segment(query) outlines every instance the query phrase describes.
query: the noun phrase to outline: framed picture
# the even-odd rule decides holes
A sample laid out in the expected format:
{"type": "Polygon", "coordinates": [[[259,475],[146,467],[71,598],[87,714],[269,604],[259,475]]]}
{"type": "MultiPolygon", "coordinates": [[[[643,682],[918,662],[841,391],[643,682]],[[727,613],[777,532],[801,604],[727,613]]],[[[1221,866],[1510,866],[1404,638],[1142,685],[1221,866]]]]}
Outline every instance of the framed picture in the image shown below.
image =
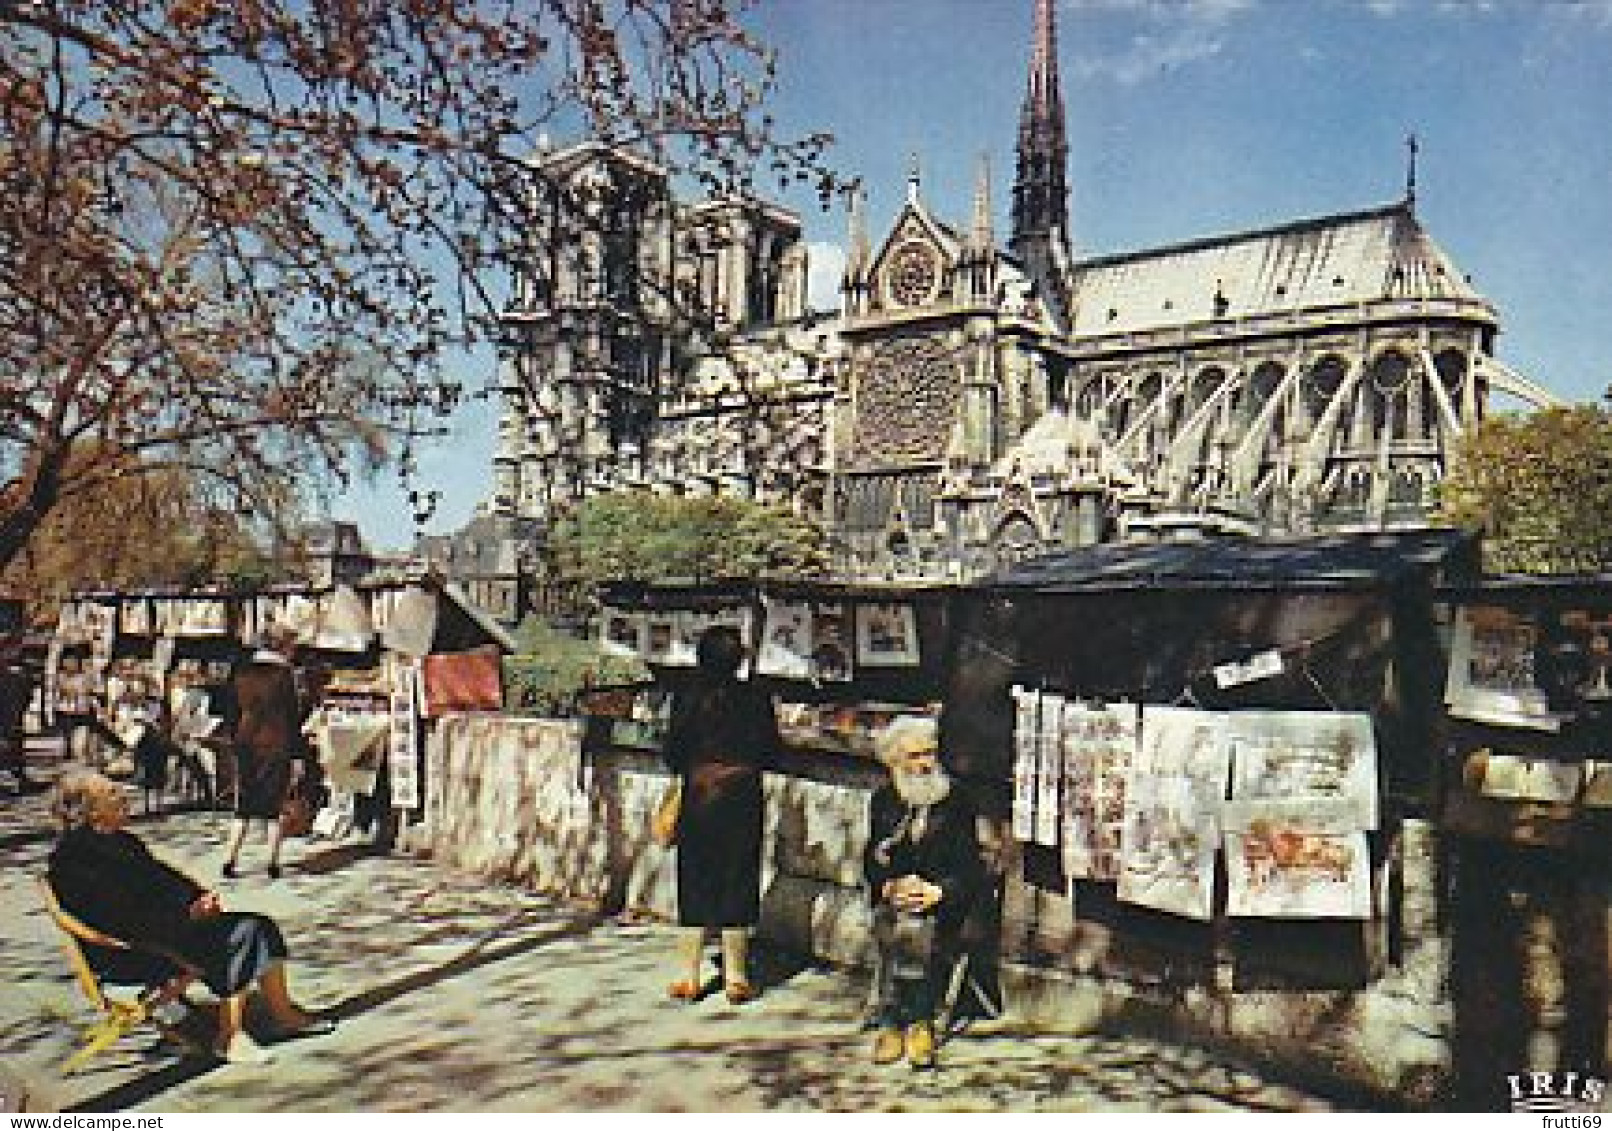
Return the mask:
{"type": "Polygon", "coordinates": [[[858,611],[855,619],[857,644],[856,659],[858,664],[870,667],[907,667],[919,665],[920,657],[915,610],[909,603],[874,603],[863,605],[858,611]]]}
{"type": "Polygon", "coordinates": [[[802,601],[786,601],[763,598],[763,621],[762,636],[756,660],[756,671],[762,675],[798,679],[810,678],[813,671],[813,610],[809,603],[802,601]]]}
{"type": "Polygon", "coordinates": [[[852,643],[855,639],[852,606],[841,603],[818,603],[813,606],[811,623],[812,645],[812,677],[822,682],[847,682],[853,677],[852,643]]]}

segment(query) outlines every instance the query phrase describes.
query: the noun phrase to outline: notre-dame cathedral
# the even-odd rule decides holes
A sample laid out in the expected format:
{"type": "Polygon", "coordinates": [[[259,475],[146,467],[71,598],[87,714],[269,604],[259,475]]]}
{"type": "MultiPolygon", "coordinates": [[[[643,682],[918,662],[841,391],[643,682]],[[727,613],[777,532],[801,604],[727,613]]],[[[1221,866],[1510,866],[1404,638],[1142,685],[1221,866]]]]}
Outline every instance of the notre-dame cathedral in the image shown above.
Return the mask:
{"type": "Polygon", "coordinates": [[[503,401],[491,513],[540,529],[557,508],[596,493],[624,489],[741,494],[787,504],[824,522],[844,576],[963,579],[1028,555],[1119,537],[1157,537],[1198,528],[1266,533],[1394,528],[1424,524],[1452,441],[1481,417],[1491,392],[1543,405],[1551,395],[1494,358],[1498,314],[1424,229],[1416,213],[1414,163],[1402,199],[1385,205],[1137,251],[1082,257],[1071,240],[1065,127],[1052,0],[1036,0],[1028,82],[1019,121],[1008,238],[1000,241],[986,168],[960,223],[941,217],[924,198],[915,168],[900,213],[876,242],[860,199],[852,201],[839,311],[808,311],[806,249],[797,217],[756,200],[685,203],[675,199],[666,171],[644,158],[590,143],[540,154],[533,162],[530,239],[514,261],[515,296],[504,318],[503,401]],[[676,312],[688,303],[710,314],[697,333],[676,312]]]}

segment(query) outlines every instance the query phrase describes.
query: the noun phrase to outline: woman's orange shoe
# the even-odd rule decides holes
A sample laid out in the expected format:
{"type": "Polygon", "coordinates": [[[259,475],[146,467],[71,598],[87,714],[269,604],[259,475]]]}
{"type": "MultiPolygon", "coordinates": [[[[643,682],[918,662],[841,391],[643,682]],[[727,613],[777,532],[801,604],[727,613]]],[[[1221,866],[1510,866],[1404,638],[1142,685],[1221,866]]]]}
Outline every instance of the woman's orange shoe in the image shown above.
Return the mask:
{"type": "Polygon", "coordinates": [[[727,985],[725,991],[727,999],[731,1004],[738,1005],[748,1002],[759,996],[758,992],[752,984],[747,981],[737,981],[727,985]]]}
{"type": "Polygon", "coordinates": [[[698,984],[691,980],[678,980],[669,985],[668,992],[672,998],[682,1001],[692,1002],[699,996],[700,988],[698,984]]]}

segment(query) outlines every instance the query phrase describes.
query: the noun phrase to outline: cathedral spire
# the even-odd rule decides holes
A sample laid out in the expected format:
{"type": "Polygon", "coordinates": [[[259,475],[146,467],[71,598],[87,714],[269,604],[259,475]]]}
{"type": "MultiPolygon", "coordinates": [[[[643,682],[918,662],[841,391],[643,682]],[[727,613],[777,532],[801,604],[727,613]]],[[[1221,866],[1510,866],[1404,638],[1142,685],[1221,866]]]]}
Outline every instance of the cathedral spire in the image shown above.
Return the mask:
{"type": "Polygon", "coordinates": [[[1054,0],[1035,0],[1034,26],[1028,83],[1019,123],[1010,244],[1045,296],[1061,314],[1067,306],[1067,282],[1061,268],[1069,262],[1068,231],[1067,141],[1057,57],[1057,34],[1054,0]]]}
{"type": "Polygon", "coordinates": [[[1062,119],[1061,87],[1058,69],[1056,23],[1053,0],[1035,0],[1034,26],[1029,80],[1025,106],[1026,113],[1055,114],[1061,127],[1062,119]]]}

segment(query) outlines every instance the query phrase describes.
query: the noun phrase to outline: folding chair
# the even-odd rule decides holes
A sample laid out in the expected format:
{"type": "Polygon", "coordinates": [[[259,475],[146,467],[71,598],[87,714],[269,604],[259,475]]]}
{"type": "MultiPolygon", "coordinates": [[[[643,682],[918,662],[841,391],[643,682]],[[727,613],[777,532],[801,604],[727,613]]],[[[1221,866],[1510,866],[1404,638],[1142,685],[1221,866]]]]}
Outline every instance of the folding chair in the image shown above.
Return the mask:
{"type": "Polygon", "coordinates": [[[138,951],[125,942],[94,929],[62,908],[47,878],[38,879],[46,907],[62,934],[70,965],[78,985],[100,1016],[84,1030],[77,1050],[63,1065],[64,1074],[71,1074],[148,1021],[165,1037],[189,1045],[155,1015],[156,1009],[181,999],[195,976],[194,971],[179,965],[179,973],[153,985],[143,978],[129,979],[96,971],[85,947],[102,948],[106,951],[161,960],[177,966],[170,957],[138,951]],[[110,984],[143,986],[133,999],[110,996],[105,987],[110,984]]]}

